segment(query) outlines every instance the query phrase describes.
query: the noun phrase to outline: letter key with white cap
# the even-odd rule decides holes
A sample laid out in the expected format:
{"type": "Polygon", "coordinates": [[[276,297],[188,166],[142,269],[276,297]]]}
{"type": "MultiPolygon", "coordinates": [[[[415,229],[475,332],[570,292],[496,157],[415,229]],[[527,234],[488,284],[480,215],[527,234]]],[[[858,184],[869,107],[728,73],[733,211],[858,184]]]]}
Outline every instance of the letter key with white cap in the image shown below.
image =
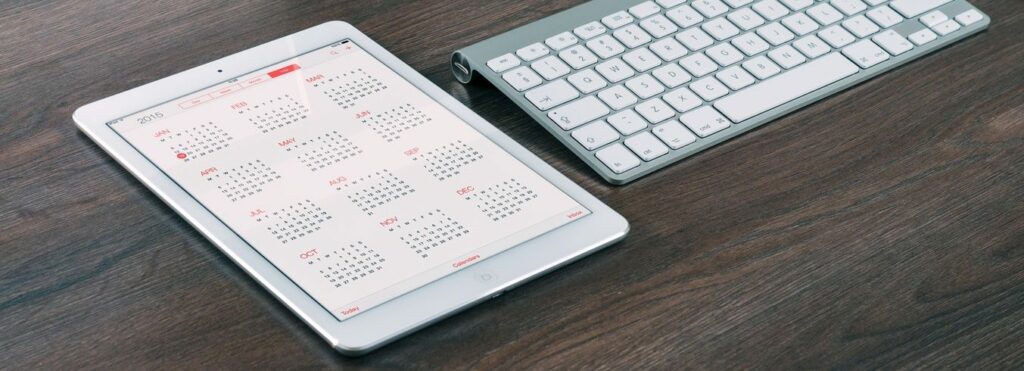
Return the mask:
{"type": "Polygon", "coordinates": [[[875,76],[885,76],[882,72],[912,61],[986,28],[991,20],[966,0],[593,0],[562,12],[547,21],[527,25],[460,51],[453,60],[465,58],[478,74],[491,81],[608,181],[618,184],[629,182],[875,76]]]}

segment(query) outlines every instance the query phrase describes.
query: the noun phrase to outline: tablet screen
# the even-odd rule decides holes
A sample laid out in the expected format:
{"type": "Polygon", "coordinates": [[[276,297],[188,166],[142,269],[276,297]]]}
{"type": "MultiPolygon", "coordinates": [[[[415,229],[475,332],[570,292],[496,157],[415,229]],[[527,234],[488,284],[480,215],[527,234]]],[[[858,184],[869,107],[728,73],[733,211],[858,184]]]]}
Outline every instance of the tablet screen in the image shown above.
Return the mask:
{"type": "Polygon", "coordinates": [[[123,138],[337,318],[343,320],[589,214],[583,206],[510,155],[461,119],[352,41],[346,40],[261,69],[108,124],[123,138]]]}

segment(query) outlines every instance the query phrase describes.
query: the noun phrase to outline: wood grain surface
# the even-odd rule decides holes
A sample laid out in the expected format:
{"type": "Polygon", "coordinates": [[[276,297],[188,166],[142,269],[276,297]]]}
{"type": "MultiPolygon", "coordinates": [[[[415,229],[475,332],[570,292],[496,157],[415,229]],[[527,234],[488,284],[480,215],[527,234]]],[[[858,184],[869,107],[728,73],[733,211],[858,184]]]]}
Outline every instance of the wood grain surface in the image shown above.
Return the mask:
{"type": "Polygon", "coordinates": [[[448,70],[447,57],[455,49],[569,7],[580,1],[387,0],[331,2],[242,1],[4,1],[0,5],[0,369],[131,368],[283,368],[316,367],[521,369],[526,368],[954,368],[1024,368],[1024,0],[972,0],[995,19],[990,30],[626,186],[609,186],[490,85],[459,85],[448,70]],[[72,125],[71,112],[83,104],[335,18],[348,21],[627,217],[634,227],[624,242],[360,358],[344,358],[333,350],[72,125]]]}

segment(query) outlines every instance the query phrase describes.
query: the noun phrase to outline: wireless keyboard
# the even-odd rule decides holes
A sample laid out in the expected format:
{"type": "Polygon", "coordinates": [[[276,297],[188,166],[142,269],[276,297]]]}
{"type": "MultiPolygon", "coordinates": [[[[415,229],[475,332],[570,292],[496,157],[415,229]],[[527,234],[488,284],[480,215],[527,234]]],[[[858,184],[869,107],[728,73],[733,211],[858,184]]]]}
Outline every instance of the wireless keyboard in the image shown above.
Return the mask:
{"type": "Polygon", "coordinates": [[[594,0],[486,40],[452,54],[453,73],[465,84],[477,73],[487,79],[572,150],[606,180],[617,185],[629,182],[772,120],[982,30],[990,24],[990,18],[964,0],[666,0],[648,1],[594,0]]]}

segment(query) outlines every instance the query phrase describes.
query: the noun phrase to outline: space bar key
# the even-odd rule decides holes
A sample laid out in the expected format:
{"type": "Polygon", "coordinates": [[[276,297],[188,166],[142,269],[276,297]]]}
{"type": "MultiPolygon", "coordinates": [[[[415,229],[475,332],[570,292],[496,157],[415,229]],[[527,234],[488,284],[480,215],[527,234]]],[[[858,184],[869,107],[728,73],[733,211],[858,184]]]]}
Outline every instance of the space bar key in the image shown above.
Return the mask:
{"type": "Polygon", "coordinates": [[[734,93],[715,102],[713,106],[734,122],[739,123],[833,83],[858,72],[859,67],[837,52],[822,57],[800,66],[746,89],[734,93]]]}

